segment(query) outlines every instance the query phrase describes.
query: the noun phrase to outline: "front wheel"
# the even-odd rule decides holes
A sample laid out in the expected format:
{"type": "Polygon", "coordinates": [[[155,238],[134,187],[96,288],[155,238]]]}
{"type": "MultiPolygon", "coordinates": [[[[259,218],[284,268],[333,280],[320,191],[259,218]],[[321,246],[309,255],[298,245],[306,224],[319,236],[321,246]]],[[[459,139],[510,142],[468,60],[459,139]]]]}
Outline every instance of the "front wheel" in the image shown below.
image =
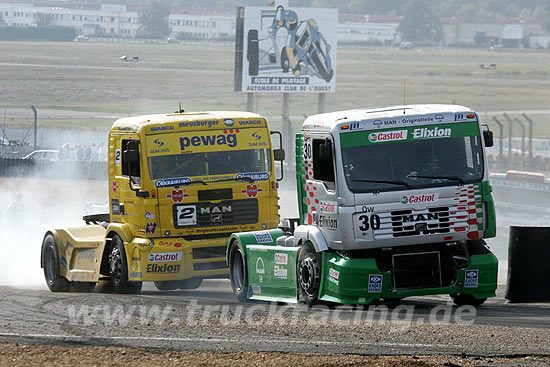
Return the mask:
{"type": "Polygon", "coordinates": [[[61,276],[59,266],[60,266],[55,239],[52,234],[48,234],[44,239],[42,247],[43,255],[43,261],[44,275],[49,289],[53,292],[65,292],[69,291],[69,283],[67,279],[61,276]]]}
{"type": "Polygon", "coordinates": [[[320,253],[316,252],[311,242],[306,242],[299,251],[297,268],[298,276],[298,283],[300,290],[300,294],[306,304],[310,306],[318,303],[318,296],[320,283],[321,265],[322,259],[320,253]]]}
{"type": "Polygon", "coordinates": [[[112,242],[111,251],[109,255],[109,267],[112,289],[116,293],[140,293],[142,286],[142,282],[133,282],[128,279],[128,271],[126,255],[122,239],[117,235],[113,235],[112,242]]]}
{"type": "Polygon", "coordinates": [[[232,242],[229,254],[229,273],[232,289],[240,302],[246,302],[248,298],[248,278],[246,264],[246,260],[243,248],[239,241],[237,240],[232,242]]]}
{"type": "Polygon", "coordinates": [[[461,294],[451,294],[450,296],[456,306],[460,306],[469,305],[477,307],[484,303],[487,299],[488,298],[476,298],[473,296],[469,294],[459,293],[461,294]]]}

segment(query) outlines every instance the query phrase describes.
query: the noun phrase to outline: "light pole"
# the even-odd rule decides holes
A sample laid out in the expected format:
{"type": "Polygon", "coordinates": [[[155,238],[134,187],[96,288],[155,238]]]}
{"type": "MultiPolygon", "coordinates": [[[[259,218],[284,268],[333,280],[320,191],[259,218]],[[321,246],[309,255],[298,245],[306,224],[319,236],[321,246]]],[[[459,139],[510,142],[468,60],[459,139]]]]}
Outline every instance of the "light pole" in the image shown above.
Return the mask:
{"type": "Polygon", "coordinates": [[[495,70],[497,66],[496,64],[489,64],[487,65],[483,64],[479,64],[482,70],[484,70],[484,83],[485,103],[485,123],[487,123],[488,103],[488,88],[487,83],[488,85],[487,75],[487,71],[490,70],[495,70]]]}
{"type": "Polygon", "coordinates": [[[128,62],[129,67],[128,76],[128,115],[131,116],[131,66],[133,62],[137,62],[139,61],[139,57],[135,56],[131,57],[125,55],[120,57],[121,61],[128,62]]]}

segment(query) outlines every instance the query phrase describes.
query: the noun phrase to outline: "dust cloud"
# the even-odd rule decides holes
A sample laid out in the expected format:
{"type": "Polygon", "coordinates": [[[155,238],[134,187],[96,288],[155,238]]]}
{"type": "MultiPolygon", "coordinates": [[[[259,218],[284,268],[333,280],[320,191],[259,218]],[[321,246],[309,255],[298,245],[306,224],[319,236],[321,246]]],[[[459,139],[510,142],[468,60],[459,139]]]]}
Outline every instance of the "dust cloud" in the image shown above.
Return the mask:
{"type": "Polygon", "coordinates": [[[107,198],[107,184],[91,181],[57,180],[43,179],[37,177],[21,178],[2,178],[0,180],[0,244],[2,251],[0,258],[0,285],[20,287],[34,289],[47,289],[43,274],[43,270],[40,266],[40,256],[42,240],[47,229],[63,227],[74,225],[83,225],[82,216],[86,211],[87,202],[105,202],[107,198]],[[19,192],[25,209],[20,218],[10,218],[7,213],[7,209],[11,202],[15,200],[19,192]]]}

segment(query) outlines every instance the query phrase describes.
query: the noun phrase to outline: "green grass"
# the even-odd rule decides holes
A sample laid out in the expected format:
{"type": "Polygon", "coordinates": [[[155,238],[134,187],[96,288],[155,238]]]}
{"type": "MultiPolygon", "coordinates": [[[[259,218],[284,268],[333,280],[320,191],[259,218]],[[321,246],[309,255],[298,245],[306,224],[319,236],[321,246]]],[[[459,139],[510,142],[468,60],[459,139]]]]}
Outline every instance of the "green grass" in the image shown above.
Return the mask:
{"type": "MultiPolygon", "coordinates": [[[[131,70],[132,100],[132,114],[171,112],[176,110],[180,101],[185,110],[246,110],[246,94],[233,92],[234,48],[227,46],[206,46],[179,44],[160,45],[140,44],[66,43],[34,43],[2,42],[0,46],[0,107],[27,107],[32,103],[39,109],[61,109],[126,114],[128,106],[128,77],[131,70]],[[121,55],[140,56],[140,61],[131,65],[120,60],[121,55]]],[[[405,80],[406,90],[406,103],[457,103],[473,108],[484,117],[486,89],[488,111],[548,109],[550,99],[550,53],[525,51],[449,50],[345,49],[339,49],[337,68],[337,91],[326,97],[326,111],[399,104],[403,103],[403,85],[405,80]],[[482,64],[497,63],[497,70],[485,72],[478,66],[482,64]]],[[[291,115],[309,115],[317,112],[317,94],[298,94],[291,96],[291,115]]],[[[258,113],[270,116],[281,115],[282,94],[259,94],[258,113]]],[[[97,122],[86,120],[63,121],[40,121],[54,127],[84,128],[97,127],[97,122]]],[[[550,137],[550,114],[531,116],[536,123],[535,134],[540,137],[550,137]]],[[[105,121],[98,124],[107,127],[110,122],[105,121]]],[[[298,126],[302,120],[292,121],[298,126]]]]}

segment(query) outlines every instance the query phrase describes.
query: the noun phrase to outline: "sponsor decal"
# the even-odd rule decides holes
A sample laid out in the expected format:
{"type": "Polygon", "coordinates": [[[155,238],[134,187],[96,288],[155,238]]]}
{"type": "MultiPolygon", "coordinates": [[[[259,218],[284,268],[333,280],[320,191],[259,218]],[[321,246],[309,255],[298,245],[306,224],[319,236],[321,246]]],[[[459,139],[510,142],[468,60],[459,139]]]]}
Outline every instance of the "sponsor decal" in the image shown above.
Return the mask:
{"type": "Polygon", "coordinates": [[[111,200],[111,204],[112,214],[115,215],[120,215],[121,213],[120,209],[119,200],[117,199],[113,199],[111,200]]]}
{"type": "Polygon", "coordinates": [[[261,192],[262,190],[263,189],[259,188],[257,184],[250,184],[246,186],[246,189],[244,189],[240,192],[245,193],[246,193],[248,197],[256,197],[258,192],[261,192]]]}
{"type": "Polygon", "coordinates": [[[170,125],[166,126],[151,127],[150,130],[151,131],[153,132],[158,131],[167,131],[174,130],[174,126],[170,125]]]}
{"type": "Polygon", "coordinates": [[[332,201],[320,201],[319,207],[321,213],[336,213],[337,203],[332,201]]]}
{"type": "Polygon", "coordinates": [[[259,256],[256,262],[256,273],[259,274],[265,274],[265,265],[263,259],[260,257],[259,256]]]}
{"type": "Polygon", "coordinates": [[[155,181],[155,187],[174,186],[184,184],[188,184],[192,180],[188,177],[184,177],[180,178],[160,179],[155,181]]]}
{"type": "Polygon", "coordinates": [[[113,181],[112,183],[112,187],[113,193],[117,193],[117,191],[119,187],[118,183],[116,182],[118,181],[113,181]]]}
{"type": "Polygon", "coordinates": [[[154,142],[157,146],[159,148],[163,146],[164,146],[164,142],[159,139],[155,139],[154,142]]]}
{"type": "Polygon", "coordinates": [[[339,285],[339,280],[336,279],[332,277],[329,277],[328,280],[336,285],[339,285]]]}
{"type": "Polygon", "coordinates": [[[187,193],[185,193],[183,189],[175,189],[171,191],[172,192],[165,197],[170,198],[171,198],[174,203],[178,203],[183,201],[183,199],[189,196],[187,193]]]}
{"type": "Polygon", "coordinates": [[[182,260],[182,253],[180,252],[172,252],[170,253],[150,253],[148,256],[148,261],[151,262],[178,262],[182,260]]]}
{"type": "Polygon", "coordinates": [[[434,116],[435,120],[440,121],[444,119],[444,116],[440,114],[438,114],[434,116]]]}
{"type": "Polygon", "coordinates": [[[401,201],[402,204],[416,204],[433,203],[437,201],[439,197],[439,193],[433,193],[431,194],[410,195],[406,195],[402,196],[401,201]]]}
{"type": "Polygon", "coordinates": [[[95,256],[95,250],[93,249],[79,249],[77,253],[78,259],[81,260],[86,260],[92,262],[96,259],[95,256]]]}
{"type": "Polygon", "coordinates": [[[286,253],[275,253],[274,257],[275,263],[275,264],[282,265],[287,265],[288,263],[288,254],[286,253]]]}
{"type": "Polygon", "coordinates": [[[253,233],[256,240],[258,244],[265,243],[269,243],[273,242],[273,239],[270,233],[266,231],[261,231],[259,232],[255,232],[253,233]]]}
{"type": "Polygon", "coordinates": [[[146,253],[150,251],[153,248],[154,244],[153,242],[140,242],[136,244],[140,252],[146,253]]]}
{"type": "Polygon", "coordinates": [[[399,131],[379,132],[374,132],[369,134],[368,136],[368,140],[373,143],[385,142],[394,141],[406,140],[408,131],[406,130],[397,130],[399,131]]]}
{"type": "Polygon", "coordinates": [[[195,205],[180,205],[176,207],[176,211],[177,225],[178,227],[182,226],[197,225],[197,213],[195,205]]]}
{"type": "Polygon", "coordinates": [[[253,138],[257,141],[257,140],[261,140],[262,137],[256,132],[255,131],[252,135],[253,138]]]}
{"type": "Polygon", "coordinates": [[[452,128],[443,128],[435,127],[433,128],[422,128],[414,129],[413,132],[413,139],[434,138],[442,138],[451,137],[452,132],[452,128]]]}
{"type": "Polygon", "coordinates": [[[262,121],[260,120],[244,120],[242,121],[238,121],[239,125],[243,126],[252,125],[262,125],[262,121]]]}
{"type": "Polygon", "coordinates": [[[149,220],[153,220],[155,219],[155,215],[151,213],[148,211],[146,211],[145,214],[145,219],[149,220]]]}
{"type": "Polygon", "coordinates": [[[155,263],[151,263],[146,265],[146,272],[149,273],[177,273],[180,271],[181,265],[177,264],[170,265],[168,264],[159,265],[155,263]]]}
{"type": "Polygon", "coordinates": [[[380,120],[374,120],[373,123],[374,126],[380,126],[384,123],[380,120]]]}
{"type": "Polygon", "coordinates": [[[379,274],[370,274],[369,277],[368,288],[368,292],[371,293],[381,293],[382,291],[383,275],[379,274]]]}
{"type": "Polygon", "coordinates": [[[228,127],[232,127],[234,124],[235,123],[233,119],[228,118],[223,120],[224,124],[228,127]]]}
{"type": "Polygon", "coordinates": [[[332,268],[329,268],[329,276],[330,276],[336,279],[339,279],[339,271],[336,270],[332,268]]]}
{"type": "Polygon", "coordinates": [[[439,213],[434,212],[434,213],[417,214],[417,215],[412,214],[410,215],[403,215],[401,216],[401,220],[406,223],[407,222],[417,222],[422,221],[435,220],[439,219],[439,213]]]}
{"type": "Polygon", "coordinates": [[[162,240],[161,239],[158,243],[159,246],[163,246],[172,247],[172,246],[176,248],[181,248],[182,246],[183,245],[179,242],[174,242],[162,240]]]}
{"type": "Polygon", "coordinates": [[[130,274],[130,278],[142,278],[142,272],[131,272],[130,274]]]}
{"type": "Polygon", "coordinates": [[[219,146],[226,145],[231,148],[237,146],[237,134],[230,133],[228,134],[206,135],[201,136],[185,137],[180,137],[180,148],[183,152],[184,150],[189,147],[212,146],[217,145],[219,146]]]}
{"type": "Polygon", "coordinates": [[[60,264],[66,269],[67,269],[67,261],[65,257],[66,256],[62,256],[60,260],[60,264]]]}
{"type": "Polygon", "coordinates": [[[269,180],[269,173],[265,172],[254,172],[250,173],[240,173],[236,174],[235,178],[240,178],[247,177],[251,178],[256,181],[264,181],[269,180]]]}
{"type": "Polygon", "coordinates": [[[349,130],[352,131],[362,130],[361,126],[360,128],[360,123],[350,123],[349,126],[349,130]]]}
{"type": "Polygon", "coordinates": [[[148,222],[146,225],[145,232],[148,234],[154,234],[156,230],[157,226],[157,223],[155,222],[148,222]]]}
{"type": "Polygon", "coordinates": [[[218,120],[211,120],[201,121],[195,120],[197,121],[184,122],[180,122],[179,125],[180,128],[193,127],[209,127],[216,126],[220,123],[219,122],[218,120]]]}
{"type": "Polygon", "coordinates": [[[261,287],[256,285],[253,285],[252,288],[253,293],[257,294],[261,294],[262,293],[261,291],[261,287]]]}
{"type": "Polygon", "coordinates": [[[283,279],[287,279],[288,273],[288,269],[280,266],[279,265],[275,265],[274,268],[274,277],[283,279]]]}
{"type": "Polygon", "coordinates": [[[328,216],[320,215],[319,218],[319,226],[331,230],[337,230],[338,228],[338,220],[328,216]]]}
{"type": "Polygon", "coordinates": [[[465,282],[464,287],[467,288],[477,288],[478,286],[479,272],[476,268],[475,270],[466,270],[465,275],[465,282]]]}

